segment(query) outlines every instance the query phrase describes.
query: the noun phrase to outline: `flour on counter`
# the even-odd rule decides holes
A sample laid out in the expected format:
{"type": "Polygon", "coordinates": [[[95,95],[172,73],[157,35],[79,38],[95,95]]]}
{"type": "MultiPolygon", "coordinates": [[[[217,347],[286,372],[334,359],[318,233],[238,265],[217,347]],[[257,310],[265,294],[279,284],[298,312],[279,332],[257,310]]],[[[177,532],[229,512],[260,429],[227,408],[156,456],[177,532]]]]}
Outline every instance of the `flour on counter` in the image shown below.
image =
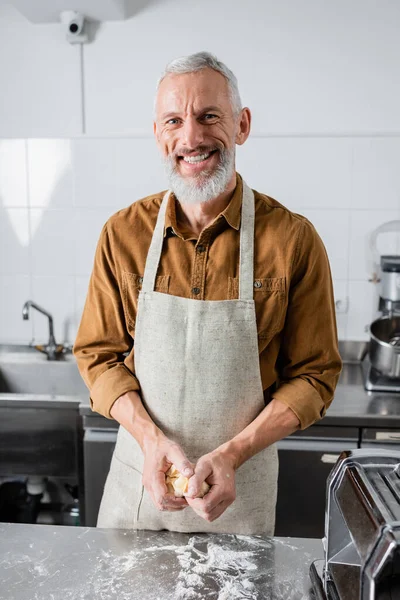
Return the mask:
{"type": "Polygon", "coordinates": [[[43,576],[45,577],[49,575],[49,573],[47,569],[43,564],[39,563],[33,565],[33,570],[37,576],[43,576]]]}
{"type": "MultiPolygon", "coordinates": [[[[86,538],[68,563],[68,569],[64,566],[65,556],[62,560],[54,553],[45,551],[35,561],[25,554],[5,555],[0,562],[3,566],[16,569],[19,578],[14,589],[22,600],[51,600],[58,598],[65,600],[132,600],[140,597],[149,600],[258,600],[265,597],[269,600],[302,600],[302,564],[284,573],[277,575],[275,560],[279,560],[271,548],[272,544],[269,540],[252,538],[244,536],[213,536],[212,541],[200,534],[191,536],[186,544],[162,544],[162,538],[154,545],[131,548],[125,541],[118,551],[112,550],[90,551],[91,541],[88,552],[86,538]],[[86,562],[82,577],[82,561],[86,562]],[[28,587],[35,591],[29,596],[28,587]]],[[[296,554],[294,545],[283,544],[289,548],[289,554],[296,554]]]]}
{"type": "Polygon", "coordinates": [[[262,550],[261,546],[254,546],[252,550],[233,550],[219,543],[207,542],[200,536],[192,536],[186,545],[161,545],[146,547],[117,556],[109,551],[103,551],[94,570],[88,578],[80,594],[71,590],[63,590],[63,600],[79,600],[94,597],[100,600],[111,598],[118,598],[118,600],[130,600],[131,596],[126,586],[126,577],[132,577],[132,581],[144,571],[145,567],[154,564],[154,569],[148,569],[152,574],[152,581],[148,581],[148,591],[142,597],[154,598],[160,583],[159,575],[167,572],[171,582],[176,582],[171,596],[164,596],[176,600],[233,600],[240,599],[257,600],[255,586],[251,579],[251,574],[256,572],[257,566],[254,561],[255,557],[262,550]],[[171,552],[176,556],[177,561],[171,560],[171,552]],[[170,563],[168,571],[164,568],[167,561],[170,563]]]}
{"type": "Polygon", "coordinates": [[[186,547],[177,551],[177,557],[181,567],[179,578],[175,591],[175,596],[177,600],[201,599],[207,596],[224,600],[232,600],[241,598],[256,599],[254,584],[244,575],[249,571],[255,571],[258,567],[251,559],[256,556],[254,551],[234,550],[223,545],[209,542],[205,552],[198,548],[205,544],[201,537],[193,536],[189,541],[186,547]],[[211,586],[212,580],[216,584],[211,586]]]}

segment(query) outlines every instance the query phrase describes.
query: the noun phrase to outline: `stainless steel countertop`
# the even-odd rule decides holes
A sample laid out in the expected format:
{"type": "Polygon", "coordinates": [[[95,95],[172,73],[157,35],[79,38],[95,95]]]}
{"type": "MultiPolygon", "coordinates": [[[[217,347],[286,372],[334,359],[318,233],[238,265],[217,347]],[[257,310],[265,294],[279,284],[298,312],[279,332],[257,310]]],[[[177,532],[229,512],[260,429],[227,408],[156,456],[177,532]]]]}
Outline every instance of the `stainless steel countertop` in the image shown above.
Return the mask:
{"type": "Polygon", "coordinates": [[[321,540],[208,534],[182,534],[174,532],[158,532],[37,525],[0,524],[0,600],[167,600],[214,600],[252,599],[285,600],[311,600],[312,596],[308,573],[310,562],[324,557],[321,540]]]}
{"type": "Polygon", "coordinates": [[[322,425],[332,425],[364,427],[400,427],[400,394],[393,392],[368,392],[364,387],[361,363],[353,364],[344,364],[340,379],[336,389],[333,401],[327,412],[326,416],[317,424],[322,425]]]}
{"type": "Polygon", "coordinates": [[[0,397],[0,407],[15,408],[20,408],[51,409],[55,408],[62,409],[74,409],[79,410],[82,404],[86,406],[87,401],[84,396],[73,395],[20,393],[10,393],[2,393],[0,397]]]}

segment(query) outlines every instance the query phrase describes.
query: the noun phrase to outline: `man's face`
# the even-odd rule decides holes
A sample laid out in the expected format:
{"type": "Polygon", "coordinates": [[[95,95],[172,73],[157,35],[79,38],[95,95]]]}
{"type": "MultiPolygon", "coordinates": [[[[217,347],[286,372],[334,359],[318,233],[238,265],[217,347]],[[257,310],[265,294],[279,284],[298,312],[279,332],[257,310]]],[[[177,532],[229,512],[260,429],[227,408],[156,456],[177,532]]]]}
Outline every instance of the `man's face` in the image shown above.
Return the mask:
{"type": "Polygon", "coordinates": [[[239,129],[240,117],[234,115],[226,79],[220,73],[208,68],[192,73],[167,75],[160,84],[156,101],[156,119],[154,130],[158,145],[163,155],[172,189],[177,192],[178,198],[185,202],[205,201],[222,192],[234,175],[235,144],[239,129]]]}

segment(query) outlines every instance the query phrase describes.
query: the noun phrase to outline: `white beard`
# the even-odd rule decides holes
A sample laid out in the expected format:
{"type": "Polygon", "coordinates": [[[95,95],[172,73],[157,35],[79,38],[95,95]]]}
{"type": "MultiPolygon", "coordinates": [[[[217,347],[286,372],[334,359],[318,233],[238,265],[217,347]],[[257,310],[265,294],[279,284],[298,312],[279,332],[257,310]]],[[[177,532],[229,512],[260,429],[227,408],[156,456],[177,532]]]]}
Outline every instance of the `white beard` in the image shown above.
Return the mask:
{"type": "Polygon", "coordinates": [[[218,165],[213,172],[208,173],[206,169],[198,175],[194,177],[182,177],[178,171],[174,156],[164,158],[164,166],[169,183],[169,187],[181,204],[195,204],[209,201],[221,195],[226,189],[233,176],[235,169],[235,147],[233,146],[232,150],[227,149],[223,150],[219,150],[220,160],[218,165]]]}

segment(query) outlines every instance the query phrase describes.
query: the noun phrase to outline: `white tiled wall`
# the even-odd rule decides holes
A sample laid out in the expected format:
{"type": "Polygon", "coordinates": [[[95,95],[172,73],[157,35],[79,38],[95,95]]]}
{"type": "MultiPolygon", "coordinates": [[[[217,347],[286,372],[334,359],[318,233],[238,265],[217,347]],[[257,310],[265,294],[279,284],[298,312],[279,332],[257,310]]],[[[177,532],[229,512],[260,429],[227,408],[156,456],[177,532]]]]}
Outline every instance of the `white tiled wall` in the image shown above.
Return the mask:
{"type": "Polygon", "coordinates": [[[0,236],[0,342],[28,342],[35,338],[38,342],[48,339],[48,326],[46,318],[33,311],[29,321],[22,321],[22,306],[26,300],[32,299],[54,315],[56,341],[73,342],[84,303],[96,245],[102,227],[111,214],[143,196],[163,189],[167,186],[154,142],[149,139],[56,139],[0,140],[0,236]]]}
{"type": "MultiPolygon", "coordinates": [[[[239,169],[252,185],[273,196],[291,209],[304,215],[314,224],[325,244],[330,259],[336,299],[349,308],[346,313],[337,313],[339,339],[368,340],[369,336],[366,328],[375,316],[377,305],[377,286],[369,281],[372,271],[369,246],[369,238],[372,231],[383,222],[400,219],[400,136],[362,137],[304,137],[255,138],[249,141],[249,147],[243,146],[239,152],[239,169]]],[[[386,233],[378,237],[377,245],[380,253],[400,253],[400,234],[386,233]]]]}
{"type": "MultiPolygon", "coordinates": [[[[167,187],[153,139],[114,138],[110,139],[77,139],[0,140],[0,154],[6,167],[0,171],[0,282],[1,288],[0,341],[18,342],[47,339],[47,321],[37,313],[27,322],[22,321],[21,312],[24,301],[31,298],[54,314],[56,339],[73,342],[83,305],[96,245],[101,228],[111,214],[137,199],[167,187]]],[[[238,169],[251,186],[270,195],[311,220],[324,240],[330,260],[336,298],[349,305],[347,312],[337,314],[340,339],[369,339],[365,328],[373,318],[377,305],[377,287],[369,282],[368,243],[370,232],[383,222],[400,218],[400,186],[395,157],[400,157],[400,138],[298,138],[251,138],[238,154],[238,169]]],[[[377,242],[381,253],[400,253],[399,235],[390,233],[381,235],[377,242]]]]}

